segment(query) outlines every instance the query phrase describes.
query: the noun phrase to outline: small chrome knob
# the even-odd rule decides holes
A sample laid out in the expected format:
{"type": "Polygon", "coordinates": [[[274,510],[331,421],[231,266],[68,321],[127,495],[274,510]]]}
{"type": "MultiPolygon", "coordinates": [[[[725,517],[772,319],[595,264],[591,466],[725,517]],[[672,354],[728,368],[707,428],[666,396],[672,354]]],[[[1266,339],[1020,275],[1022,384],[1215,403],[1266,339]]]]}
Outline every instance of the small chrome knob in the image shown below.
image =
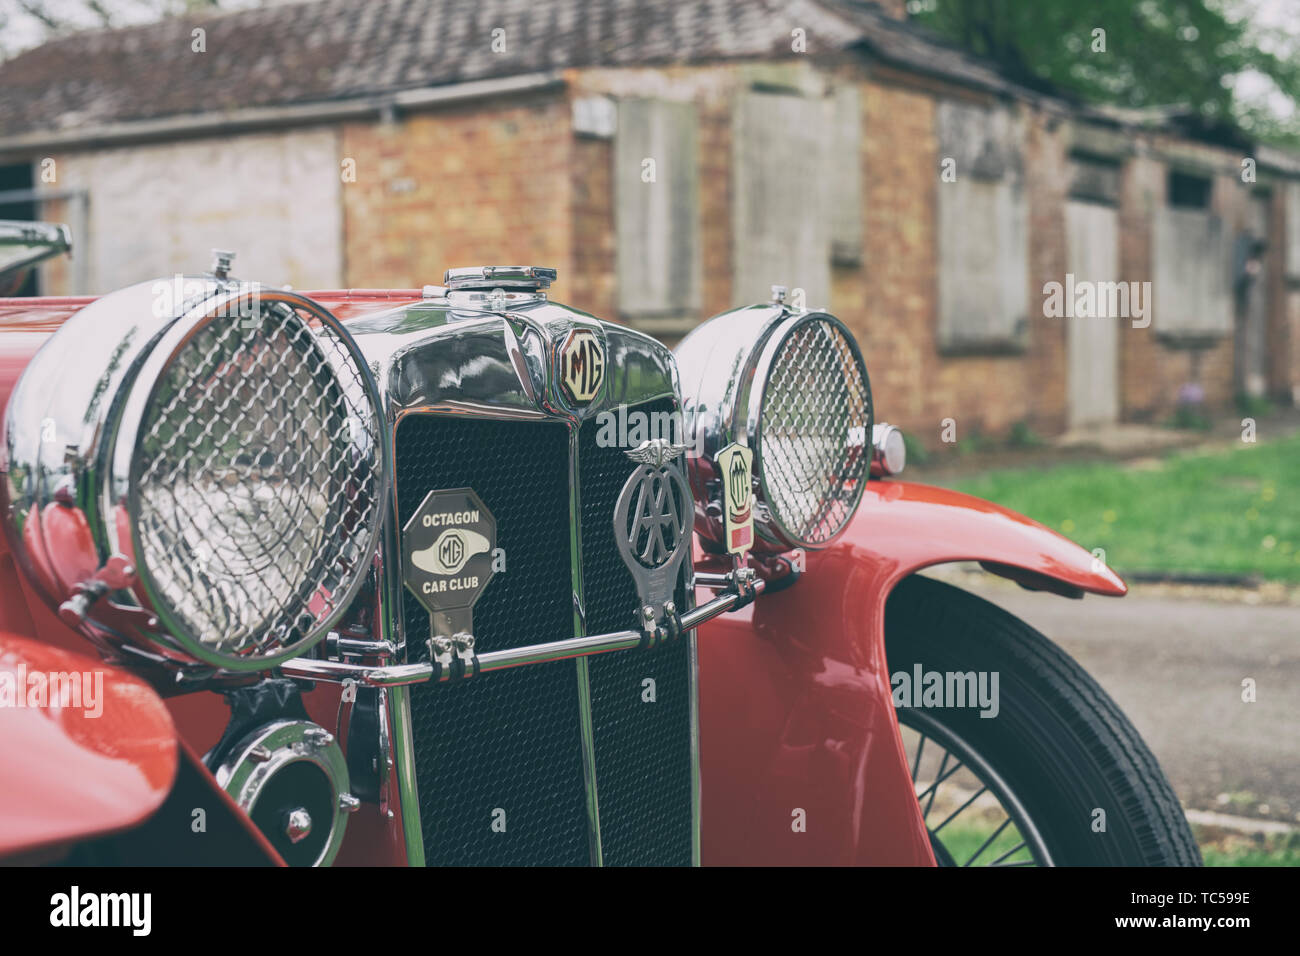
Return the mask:
{"type": "Polygon", "coordinates": [[[872,437],[872,472],[887,476],[897,475],[903,471],[906,463],[906,447],[903,434],[898,428],[887,423],[873,424],[872,437]]]}
{"type": "Polygon", "coordinates": [[[228,279],[235,254],[233,251],[218,249],[212,249],[212,257],[213,255],[211,271],[213,276],[219,279],[228,279]]]}

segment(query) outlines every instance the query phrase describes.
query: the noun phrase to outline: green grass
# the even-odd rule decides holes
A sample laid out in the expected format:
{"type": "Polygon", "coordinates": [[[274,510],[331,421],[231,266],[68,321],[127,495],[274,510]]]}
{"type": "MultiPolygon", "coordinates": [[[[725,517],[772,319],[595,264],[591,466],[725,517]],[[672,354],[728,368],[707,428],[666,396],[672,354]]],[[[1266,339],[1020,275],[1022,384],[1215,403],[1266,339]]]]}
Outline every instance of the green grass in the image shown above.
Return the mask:
{"type": "Polygon", "coordinates": [[[1219,867],[1300,866],[1300,830],[1284,835],[1257,837],[1225,833],[1216,829],[1192,826],[1201,849],[1205,865],[1219,867]]]}
{"type": "MultiPolygon", "coordinates": [[[[955,822],[942,829],[937,836],[959,866],[964,865],[994,831],[1001,820],[990,822],[983,821],[955,822]]],[[[971,866],[987,866],[997,860],[1023,840],[1014,826],[1008,826],[975,860],[971,866]]],[[[1033,858],[1027,848],[1023,848],[1003,860],[1003,864],[1028,861],[1033,858]]]]}
{"type": "MultiPolygon", "coordinates": [[[[1251,836],[1224,831],[1218,828],[1193,825],[1193,832],[1201,849],[1205,865],[1219,867],[1300,866],[1300,831],[1274,836],[1251,836]]],[[[972,821],[965,823],[954,823],[940,832],[941,841],[959,865],[965,862],[995,829],[995,822],[972,821]]],[[[1021,837],[1010,827],[995,840],[993,845],[982,853],[974,865],[987,865],[1021,841],[1021,837]]],[[[1003,862],[1017,862],[1031,859],[1027,849],[1022,849],[1003,862]]]]}
{"type": "Polygon", "coordinates": [[[1247,574],[1289,582],[1300,582],[1300,434],[1272,442],[1240,445],[1210,452],[1183,452],[1145,463],[1102,463],[992,472],[954,483],[959,490],[999,503],[1052,527],[1089,550],[1104,548],[1106,562],[1120,572],[1146,571],[1209,574],[1247,574]]]}

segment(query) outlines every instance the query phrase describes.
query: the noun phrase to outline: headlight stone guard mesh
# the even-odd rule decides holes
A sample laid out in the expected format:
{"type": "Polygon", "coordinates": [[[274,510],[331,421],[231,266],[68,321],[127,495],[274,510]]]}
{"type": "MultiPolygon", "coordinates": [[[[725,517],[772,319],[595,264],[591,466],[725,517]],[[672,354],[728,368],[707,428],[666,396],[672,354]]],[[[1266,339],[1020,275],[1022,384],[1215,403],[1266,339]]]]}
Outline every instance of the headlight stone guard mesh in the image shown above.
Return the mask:
{"type": "Polygon", "coordinates": [[[861,356],[837,321],[824,316],[813,316],[793,327],[779,344],[763,393],[759,427],[759,460],[767,508],[792,539],[801,546],[818,547],[828,544],[852,517],[862,492],[870,457],[865,446],[872,419],[870,388],[861,356]]]}
{"type": "Polygon", "coordinates": [[[374,386],[350,337],[326,311],[298,297],[260,297],[253,308],[229,309],[196,325],[155,384],[137,434],[130,486],[136,560],[155,608],[185,649],[206,661],[237,669],[265,668],[304,651],[319,639],[355,593],[376,546],[387,482],[385,438],[374,386]]]}

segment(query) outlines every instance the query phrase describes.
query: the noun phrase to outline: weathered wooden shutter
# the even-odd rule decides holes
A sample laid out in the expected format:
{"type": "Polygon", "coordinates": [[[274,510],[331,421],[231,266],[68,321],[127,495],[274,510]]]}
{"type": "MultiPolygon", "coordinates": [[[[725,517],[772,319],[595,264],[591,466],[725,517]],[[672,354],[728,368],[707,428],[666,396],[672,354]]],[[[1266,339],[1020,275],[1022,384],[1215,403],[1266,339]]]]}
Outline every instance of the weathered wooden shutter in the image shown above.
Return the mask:
{"type": "Polygon", "coordinates": [[[832,98],[832,123],[828,178],[830,192],[832,257],[835,265],[852,266],[861,264],[863,259],[863,242],[862,123],[860,96],[856,85],[843,85],[836,89],[832,98]]]}
{"type": "Polygon", "coordinates": [[[832,226],[827,199],[828,104],[825,100],[786,93],[747,92],[738,96],[733,131],[734,170],[732,199],[733,217],[733,301],[737,304],[768,300],[773,283],[804,290],[806,307],[829,307],[832,226]]]}
{"type": "Polygon", "coordinates": [[[941,176],[937,186],[938,302],[938,344],[945,351],[997,349],[1020,346],[1028,322],[1028,214],[1021,153],[1023,131],[1011,111],[1004,109],[989,109],[946,101],[938,105],[936,121],[941,169],[951,169],[956,179],[947,181],[941,176]]]}
{"type": "Polygon", "coordinates": [[[700,308],[699,189],[696,144],[696,112],[693,104],[631,97],[620,101],[613,149],[618,311],[626,319],[693,317],[700,308]],[[648,160],[653,162],[653,182],[650,177],[648,160]]]}
{"type": "Polygon", "coordinates": [[[1156,210],[1153,240],[1153,282],[1152,289],[1153,329],[1163,337],[1198,339],[1225,335],[1233,329],[1233,299],[1231,275],[1233,259],[1232,240],[1222,218],[1207,209],[1161,206],[1156,210]]]}

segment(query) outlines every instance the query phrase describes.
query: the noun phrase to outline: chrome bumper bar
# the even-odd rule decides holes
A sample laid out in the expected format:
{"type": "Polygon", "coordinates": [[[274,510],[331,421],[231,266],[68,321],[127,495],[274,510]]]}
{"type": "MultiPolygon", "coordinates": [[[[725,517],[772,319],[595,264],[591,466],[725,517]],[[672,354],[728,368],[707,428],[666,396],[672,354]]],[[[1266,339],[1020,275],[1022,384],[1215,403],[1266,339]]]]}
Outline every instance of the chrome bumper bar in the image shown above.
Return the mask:
{"type": "MultiPolygon", "coordinates": [[[[318,659],[300,658],[281,665],[280,670],[284,676],[336,683],[352,681],[365,686],[390,687],[435,682],[443,683],[468,679],[475,671],[467,669],[462,676],[455,676],[446,668],[437,668],[429,662],[391,665],[370,665],[318,659]]],[[[478,673],[504,670],[516,667],[631,649],[646,644],[646,632],[628,629],[485,653],[476,656],[478,673]]],[[[742,578],[743,583],[738,587],[732,574],[698,573],[695,579],[697,585],[723,589],[715,598],[679,616],[681,635],[723,614],[745,606],[765,589],[764,579],[754,577],[742,578]]]]}

